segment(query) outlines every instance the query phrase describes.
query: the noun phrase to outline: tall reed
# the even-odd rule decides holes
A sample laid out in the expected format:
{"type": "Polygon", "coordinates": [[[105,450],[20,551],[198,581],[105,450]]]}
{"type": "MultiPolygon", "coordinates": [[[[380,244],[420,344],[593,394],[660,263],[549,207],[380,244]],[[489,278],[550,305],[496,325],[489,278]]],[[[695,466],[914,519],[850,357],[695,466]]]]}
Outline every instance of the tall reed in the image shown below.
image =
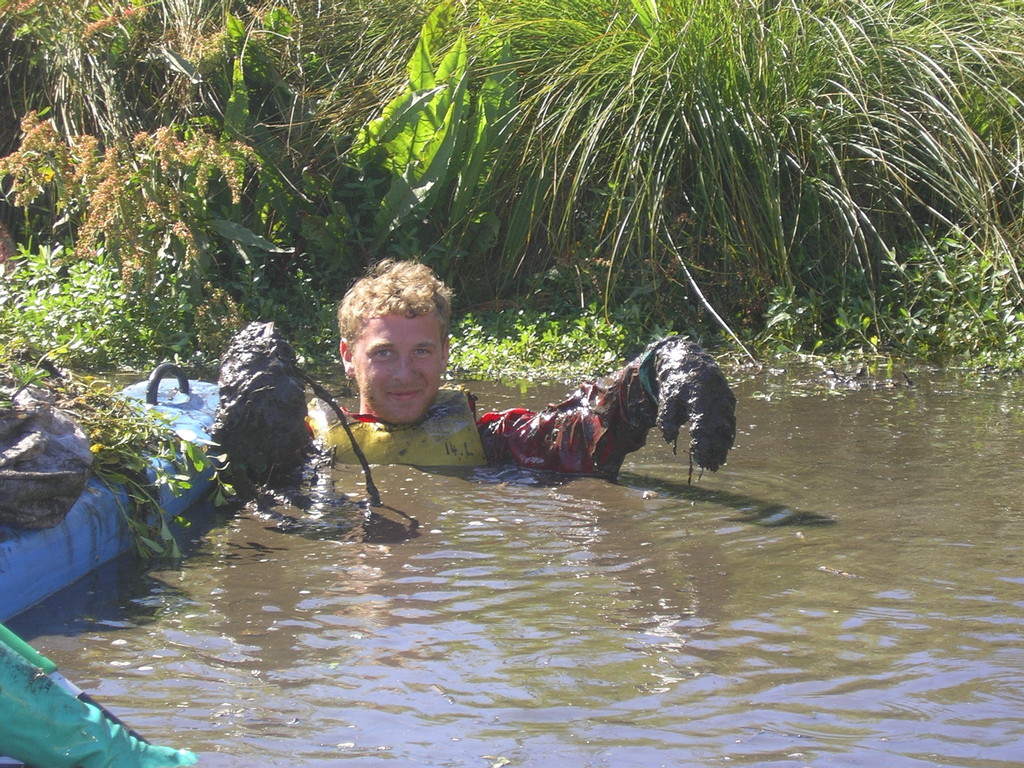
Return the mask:
{"type": "Polygon", "coordinates": [[[607,297],[620,297],[645,281],[661,288],[684,282],[684,266],[737,316],[746,310],[758,322],[772,293],[813,293],[841,303],[853,292],[871,293],[882,277],[886,259],[949,235],[991,255],[1005,266],[1003,290],[1021,290],[1015,257],[1020,247],[1022,93],[1024,20],[1018,3],[879,0],[503,0],[483,3],[490,18],[480,31],[509,39],[523,84],[520,120],[495,176],[504,184],[504,222],[526,222],[522,230],[509,232],[503,259],[509,271],[530,252],[534,270],[567,253],[604,271],[607,297]]]}

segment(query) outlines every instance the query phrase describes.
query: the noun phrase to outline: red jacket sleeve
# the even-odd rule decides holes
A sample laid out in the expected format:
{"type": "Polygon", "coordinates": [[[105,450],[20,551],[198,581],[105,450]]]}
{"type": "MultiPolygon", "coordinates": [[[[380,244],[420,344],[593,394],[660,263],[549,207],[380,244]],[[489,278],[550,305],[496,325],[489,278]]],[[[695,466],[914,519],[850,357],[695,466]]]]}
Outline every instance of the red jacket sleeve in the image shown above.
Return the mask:
{"type": "Polygon", "coordinates": [[[626,455],[644,446],[648,430],[656,423],[657,405],[644,388],[635,362],[609,377],[584,385],[562,402],[538,412],[518,408],[496,413],[487,413],[479,418],[477,424],[488,460],[492,462],[514,462],[526,468],[563,472],[612,476],[617,473],[626,455]]]}

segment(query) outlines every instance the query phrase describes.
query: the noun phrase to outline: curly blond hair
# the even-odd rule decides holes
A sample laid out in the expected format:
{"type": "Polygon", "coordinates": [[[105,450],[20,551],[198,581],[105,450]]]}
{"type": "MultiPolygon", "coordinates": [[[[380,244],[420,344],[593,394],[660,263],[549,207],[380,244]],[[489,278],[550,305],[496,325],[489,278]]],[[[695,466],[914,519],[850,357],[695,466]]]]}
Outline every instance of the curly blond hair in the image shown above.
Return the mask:
{"type": "Polygon", "coordinates": [[[356,281],[339,304],[337,313],[340,336],[351,344],[356,340],[365,320],[390,314],[396,314],[411,318],[435,312],[440,322],[442,338],[447,338],[450,327],[451,305],[451,291],[426,265],[413,261],[401,261],[386,259],[372,266],[365,276],[356,281]]]}

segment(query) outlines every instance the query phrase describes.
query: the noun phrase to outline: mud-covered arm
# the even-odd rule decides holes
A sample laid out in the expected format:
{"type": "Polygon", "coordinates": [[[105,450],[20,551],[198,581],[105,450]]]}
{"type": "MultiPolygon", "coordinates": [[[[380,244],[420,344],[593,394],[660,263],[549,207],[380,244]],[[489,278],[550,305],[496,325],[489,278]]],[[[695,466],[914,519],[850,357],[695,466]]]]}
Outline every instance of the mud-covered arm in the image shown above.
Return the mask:
{"type": "Polygon", "coordinates": [[[651,345],[643,354],[613,375],[584,385],[562,402],[538,412],[522,409],[484,414],[477,423],[489,462],[514,462],[524,467],[562,472],[614,476],[627,454],[645,445],[648,431],[657,424],[668,442],[675,442],[681,425],[691,424],[691,449],[695,462],[713,471],[723,463],[735,435],[734,398],[719,367],[699,346],[674,336],[651,345]]]}
{"type": "Polygon", "coordinates": [[[678,337],[669,337],[649,346],[639,360],[641,376],[657,405],[656,424],[660,429],[666,442],[676,444],[681,427],[687,426],[689,434],[688,452],[695,464],[714,472],[723,464],[735,440],[736,428],[735,408],[736,400],[723,373],[711,356],[695,343],[678,337]]]}
{"type": "Polygon", "coordinates": [[[523,467],[569,473],[616,475],[626,454],[643,446],[649,429],[655,424],[657,409],[639,378],[637,366],[634,362],[609,377],[584,385],[560,403],[536,412],[521,408],[483,415],[477,422],[488,462],[514,462],[523,467]]]}

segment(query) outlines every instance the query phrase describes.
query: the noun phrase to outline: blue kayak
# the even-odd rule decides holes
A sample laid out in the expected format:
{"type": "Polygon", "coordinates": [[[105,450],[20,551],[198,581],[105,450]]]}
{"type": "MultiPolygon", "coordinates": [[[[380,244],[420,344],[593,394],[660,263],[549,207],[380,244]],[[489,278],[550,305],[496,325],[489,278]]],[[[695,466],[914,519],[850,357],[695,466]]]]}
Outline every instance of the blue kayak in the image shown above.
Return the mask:
{"type": "MultiPolygon", "coordinates": [[[[128,497],[124,487],[106,485],[91,477],[82,493],[63,520],[52,528],[30,529],[0,525],[0,622],[5,622],[53,594],[70,585],[100,566],[133,549],[134,543],[121,510],[127,509],[128,497]]],[[[157,409],[172,418],[172,426],[181,438],[200,444],[207,444],[219,398],[218,384],[188,381],[177,371],[176,378],[164,379],[159,367],[149,379],[126,388],[123,394],[139,401],[140,407],[157,409]]],[[[209,505],[203,503],[213,486],[213,472],[193,476],[191,487],[174,497],[166,486],[159,489],[159,503],[169,520],[179,516],[195,522],[194,515],[208,514],[209,505]]]]}

